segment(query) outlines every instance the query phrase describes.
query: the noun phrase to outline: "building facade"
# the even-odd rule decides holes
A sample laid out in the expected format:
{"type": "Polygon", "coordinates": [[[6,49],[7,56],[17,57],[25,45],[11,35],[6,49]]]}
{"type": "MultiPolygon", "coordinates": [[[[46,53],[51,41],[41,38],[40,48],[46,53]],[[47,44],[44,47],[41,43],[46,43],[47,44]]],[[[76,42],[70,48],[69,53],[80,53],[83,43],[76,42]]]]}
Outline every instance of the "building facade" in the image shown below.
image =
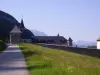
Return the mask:
{"type": "Polygon", "coordinates": [[[97,49],[100,49],[100,38],[98,38],[97,41],[97,49]]]}
{"type": "Polygon", "coordinates": [[[10,36],[10,43],[16,44],[17,43],[21,42],[21,33],[22,33],[18,27],[17,26],[16,24],[12,30],[11,29],[10,36]]]}

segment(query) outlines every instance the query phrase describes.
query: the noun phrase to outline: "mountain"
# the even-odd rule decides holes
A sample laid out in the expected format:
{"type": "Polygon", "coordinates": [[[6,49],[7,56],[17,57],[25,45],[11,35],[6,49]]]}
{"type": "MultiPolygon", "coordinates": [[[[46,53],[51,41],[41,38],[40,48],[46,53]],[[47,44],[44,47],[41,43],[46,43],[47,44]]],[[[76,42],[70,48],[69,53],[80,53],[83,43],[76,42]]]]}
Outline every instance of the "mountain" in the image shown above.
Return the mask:
{"type": "Polygon", "coordinates": [[[45,33],[34,29],[35,30],[31,30],[32,33],[36,36],[47,36],[45,33]]]}
{"type": "Polygon", "coordinates": [[[9,35],[9,33],[14,26],[15,25],[17,25],[19,27],[20,24],[19,23],[13,16],[7,13],[0,10],[0,40],[5,40],[9,35]]]}
{"type": "Polygon", "coordinates": [[[0,10],[0,40],[8,41],[6,40],[9,39],[9,35],[11,30],[13,29],[16,24],[18,26],[16,27],[23,29],[21,31],[23,32],[21,36],[21,38],[26,39],[27,38],[28,39],[32,37],[33,35],[33,34],[29,29],[25,28],[23,27],[25,27],[23,22],[22,20],[20,24],[12,15],[11,15],[7,13],[0,10]]]}
{"type": "Polygon", "coordinates": [[[96,42],[93,42],[80,40],[78,41],[73,43],[75,47],[75,45],[76,45],[80,47],[84,47],[91,46],[96,46],[96,42]]]}

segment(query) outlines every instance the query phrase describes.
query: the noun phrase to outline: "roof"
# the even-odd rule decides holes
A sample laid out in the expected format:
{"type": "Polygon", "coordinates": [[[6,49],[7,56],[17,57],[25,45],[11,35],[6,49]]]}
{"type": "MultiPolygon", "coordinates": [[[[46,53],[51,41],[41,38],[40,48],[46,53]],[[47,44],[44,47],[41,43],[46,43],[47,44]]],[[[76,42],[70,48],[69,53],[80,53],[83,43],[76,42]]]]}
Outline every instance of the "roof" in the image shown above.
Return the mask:
{"type": "Polygon", "coordinates": [[[100,41],[100,37],[96,40],[99,41],[100,41]]]}
{"type": "Polygon", "coordinates": [[[69,36],[69,41],[74,41],[70,38],[69,36]]]}
{"type": "Polygon", "coordinates": [[[16,24],[13,29],[12,29],[10,33],[22,33],[17,26],[16,24]]]}
{"type": "Polygon", "coordinates": [[[67,41],[67,39],[62,36],[57,37],[59,36],[33,36],[33,38],[35,38],[39,40],[46,40],[44,41],[49,40],[55,40],[59,39],[65,41],[67,41]]]}

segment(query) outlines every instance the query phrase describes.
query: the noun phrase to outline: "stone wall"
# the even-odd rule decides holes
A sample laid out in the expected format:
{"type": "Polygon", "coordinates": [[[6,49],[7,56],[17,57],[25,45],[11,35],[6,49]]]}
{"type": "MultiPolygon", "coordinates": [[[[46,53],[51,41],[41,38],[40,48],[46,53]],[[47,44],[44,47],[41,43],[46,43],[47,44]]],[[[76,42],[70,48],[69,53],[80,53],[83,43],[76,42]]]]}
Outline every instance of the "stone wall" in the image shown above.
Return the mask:
{"type": "Polygon", "coordinates": [[[82,54],[91,56],[98,57],[100,58],[100,50],[98,49],[93,49],[83,48],[73,47],[69,47],[57,45],[52,45],[48,44],[50,45],[46,44],[37,44],[39,45],[50,48],[58,49],[72,52],[82,54]]]}

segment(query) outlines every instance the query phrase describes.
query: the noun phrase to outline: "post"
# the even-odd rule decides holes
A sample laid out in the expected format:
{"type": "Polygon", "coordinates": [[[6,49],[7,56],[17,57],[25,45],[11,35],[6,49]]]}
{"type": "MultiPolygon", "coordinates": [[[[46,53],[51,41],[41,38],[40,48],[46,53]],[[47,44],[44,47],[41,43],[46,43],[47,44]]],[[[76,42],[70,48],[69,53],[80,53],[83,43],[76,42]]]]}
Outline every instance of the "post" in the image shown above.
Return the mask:
{"type": "Polygon", "coordinates": [[[11,43],[11,33],[10,35],[10,45],[11,43]]]}

